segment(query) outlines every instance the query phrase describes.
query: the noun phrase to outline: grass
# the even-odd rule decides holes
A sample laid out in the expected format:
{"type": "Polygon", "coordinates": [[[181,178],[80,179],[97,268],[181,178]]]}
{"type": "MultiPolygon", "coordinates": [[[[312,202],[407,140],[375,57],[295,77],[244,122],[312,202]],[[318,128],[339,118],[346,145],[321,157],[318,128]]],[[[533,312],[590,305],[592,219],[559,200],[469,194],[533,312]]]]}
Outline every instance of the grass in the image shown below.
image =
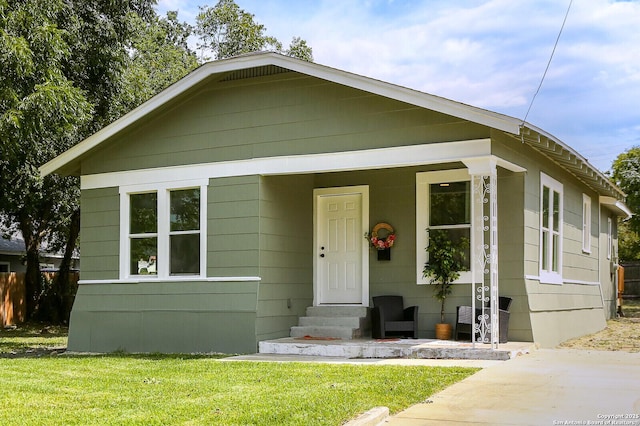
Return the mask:
{"type": "Polygon", "coordinates": [[[625,299],[623,305],[623,317],[609,320],[605,329],[597,333],[570,340],[560,345],[561,348],[583,349],[613,351],[640,352],[640,299],[625,299]]]}
{"type": "Polygon", "coordinates": [[[21,352],[43,350],[55,347],[66,347],[68,331],[67,327],[57,326],[52,326],[36,323],[27,323],[15,328],[4,329],[0,328],[0,354],[15,352],[21,352]]]}
{"type": "Polygon", "coordinates": [[[478,369],[405,366],[315,364],[307,363],[227,362],[213,357],[164,355],[50,356],[45,349],[66,344],[65,329],[48,328],[43,334],[41,326],[32,325],[0,332],[0,376],[0,387],[5,390],[0,397],[0,424],[56,425],[121,424],[163,425],[167,424],[282,425],[338,425],[375,406],[387,406],[394,413],[425,400],[431,395],[474,373],[478,369]],[[39,350],[39,356],[25,356],[39,350]]]}
{"type": "Polygon", "coordinates": [[[472,374],[474,369],[292,363],[229,362],[207,358],[107,356],[103,357],[59,357],[6,359],[0,360],[0,385],[5,391],[0,398],[0,421],[4,424],[158,424],[309,425],[337,425],[375,406],[384,405],[396,412],[424,400],[434,393],[472,374]]]}

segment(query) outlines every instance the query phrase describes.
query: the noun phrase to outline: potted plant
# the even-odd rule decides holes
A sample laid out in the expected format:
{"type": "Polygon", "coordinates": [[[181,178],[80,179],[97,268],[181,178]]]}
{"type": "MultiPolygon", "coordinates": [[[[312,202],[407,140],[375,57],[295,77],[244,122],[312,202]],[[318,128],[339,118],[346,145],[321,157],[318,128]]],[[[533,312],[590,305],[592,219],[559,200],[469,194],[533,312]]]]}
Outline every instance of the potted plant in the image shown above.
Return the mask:
{"type": "Polygon", "coordinates": [[[423,268],[423,276],[429,279],[430,284],[434,285],[434,292],[433,296],[441,302],[440,323],[436,324],[436,339],[450,340],[452,332],[452,325],[445,322],[445,305],[447,297],[451,294],[453,282],[459,278],[461,270],[465,269],[465,250],[468,246],[468,240],[465,238],[461,238],[456,241],[451,239],[446,230],[429,230],[429,244],[426,249],[428,253],[428,259],[423,268]]]}

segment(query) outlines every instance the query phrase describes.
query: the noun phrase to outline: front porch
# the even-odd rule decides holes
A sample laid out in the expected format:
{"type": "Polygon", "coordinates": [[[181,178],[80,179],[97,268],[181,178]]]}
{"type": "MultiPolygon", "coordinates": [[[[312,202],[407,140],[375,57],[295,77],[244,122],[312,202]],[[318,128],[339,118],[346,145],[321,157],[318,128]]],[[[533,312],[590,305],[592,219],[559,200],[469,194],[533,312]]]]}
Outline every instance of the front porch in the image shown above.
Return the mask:
{"type": "Polygon", "coordinates": [[[346,340],[338,339],[323,339],[289,337],[259,342],[259,355],[272,354],[317,357],[322,357],[380,359],[401,358],[420,359],[454,359],[477,360],[508,360],[535,350],[535,344],[531,342],[510,342],[502,344],[496,349],[492,349],[491,344],[476,344],[474,349],[473,343],[465,341],[447,341],[432,339],[376,339],[366,338],[346,340]]]}

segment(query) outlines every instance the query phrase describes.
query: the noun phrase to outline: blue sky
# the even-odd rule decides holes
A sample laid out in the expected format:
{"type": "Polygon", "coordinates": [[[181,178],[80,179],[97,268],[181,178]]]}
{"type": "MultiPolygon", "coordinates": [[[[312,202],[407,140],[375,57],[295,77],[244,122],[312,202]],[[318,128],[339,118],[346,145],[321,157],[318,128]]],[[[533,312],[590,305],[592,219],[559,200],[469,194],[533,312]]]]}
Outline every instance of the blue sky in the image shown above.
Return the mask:
{"type": "MultiPolygon", "coordinates": [[[[240,7],[255,15],[256,21],[266,26],[267,34],[275,36],[287,46],[293,36],[304,38],[313,49],[315,62],[455,100],[523,119],[543,74],[569,5],[569,0],[295,0],[235,0],[240,7]]],[[[618,154],[640,143],[640,0],[619,1],[607,0],[573,0],[565,26],[545,80],[528,116],[527,121],[554,135],[578,151],[600,170],[607,171],[618,154]]],[[[215,5],[218,0],[158,0],[158,11],[178,10],[180,19],[194,23],[199,5],[215,5]]]]}

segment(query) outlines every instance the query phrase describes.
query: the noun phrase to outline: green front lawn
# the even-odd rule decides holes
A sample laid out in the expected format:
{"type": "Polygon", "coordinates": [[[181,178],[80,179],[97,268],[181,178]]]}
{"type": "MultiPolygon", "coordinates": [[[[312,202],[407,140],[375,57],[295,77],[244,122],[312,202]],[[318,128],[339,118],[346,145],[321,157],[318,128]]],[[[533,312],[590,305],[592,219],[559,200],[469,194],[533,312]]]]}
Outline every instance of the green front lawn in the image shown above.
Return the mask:
{"type": "Polygon", "coordinates": [[[227,362],[208,356],[191,356],[159,355],[141,356],[118,354],[99,356],[52,356],[47,349],[66,345],[66,329],[29,324],[14,330],[0,330],[0,424],[33,425],[111,424],[170,425],[178,424],[199,425],[205,424],[260,425],[290,424],[307,425],[338,425],[375,406],[388,406],[393,413],[426,399],[432,394],[474,373],[477,369],[451,368],[256,362],[227,362]]]}
{"type": "Polygon", "coordinates": [[[37,358],[0,359],[0,386],[3,390],[0,399],[0,424],[66,424],[194,424],[273,425],[278,424],[321,425],[337,425],[375,406],[388,406],[392,412],[397,412],[411,405],[425,400],[434,393],[474,373],[475,369],[451,368],[256,362],[227,362],[208,357],[148,356],[113,355],[109,356],[77,357],[49,356],[37,358]]]}
{"type": "Polygon", "coordinates": [[[67,343],[68,328],[60,326],[52,326],[36,323],[26,323],[14,328],[4,329],[0,327],[0,355],[13,352],[23,353],[29,351],[41,350],[56,347],[66,347],[67,343]]]}

